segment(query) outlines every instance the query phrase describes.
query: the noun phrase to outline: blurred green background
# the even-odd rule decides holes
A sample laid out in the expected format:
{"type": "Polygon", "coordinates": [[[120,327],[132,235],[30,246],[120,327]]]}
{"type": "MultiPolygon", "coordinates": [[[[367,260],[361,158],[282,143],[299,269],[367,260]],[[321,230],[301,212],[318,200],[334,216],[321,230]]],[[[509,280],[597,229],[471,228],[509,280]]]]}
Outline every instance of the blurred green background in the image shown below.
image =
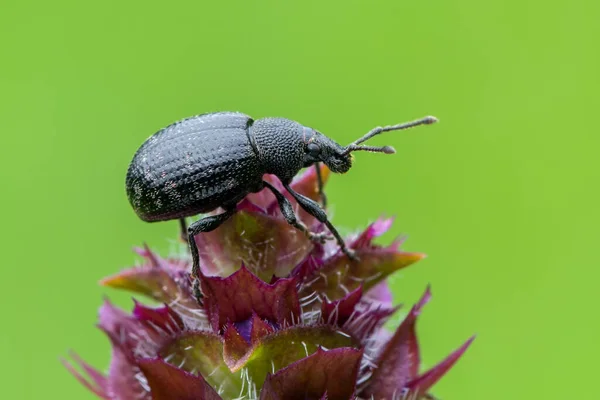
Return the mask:
{"type": "Polygon", "coordinates": [[[360,153],[350,174],[332,177],[328,192],[336,224],[347,233],[384,214],[398,217],[388,240],[400,233],[410,234],[405,249],[427,252],[429,258],[393,278],[397,300],[412,304],[429,282],[435,296],[420,320],[419,329],[425,365],[431,366],[475,332],[479,335],[473,347],[433,392],[445,399],[565,399],[595,396],[600,329],[597,288],[600,266],[598,262],[600,136],[597,128],[600,15],[600,2],[506,1],[502,2],[394,0],[387,1],[87,2],[61,0],[4,2],[0,14],[0,152],[2,277],[0,281],[3,320],[0,332],[1,399],[93,399],[57,361],[71,348],[102,369],[109,361],[109,342],[94,326],[102,296],[106,294],[128,308],[131,296],[99,287],[97,280],[137,261],[130,248],[145,241],[167,254],[173,247],[177,223],[145,224],[137,219],[124,196],[124,175],[133,153],[148,135],[179,118],[213,110],[239,110],[254,116],[285,116],[316,128],[345,144],[376,125],[400,122],[430,114],[440,117],[441,124],[375,139],[370,143],[395,145],[399,153],[389,156],[360,153]]]}

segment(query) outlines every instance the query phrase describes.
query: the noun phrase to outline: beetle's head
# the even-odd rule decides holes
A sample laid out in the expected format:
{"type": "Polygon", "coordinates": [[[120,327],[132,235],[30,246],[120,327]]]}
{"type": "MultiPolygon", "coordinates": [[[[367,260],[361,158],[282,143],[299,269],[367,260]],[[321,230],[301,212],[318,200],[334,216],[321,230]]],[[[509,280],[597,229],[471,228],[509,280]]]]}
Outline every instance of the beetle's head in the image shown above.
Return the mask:
{"type": "Polygon", "coordinates": [[[313,131],[309,139],[305,142],[304,151],[304,165],[309,166],[317,162],[323,162],[333,173],[344,173],[348,171],[352,164],[352,155],[348,153],[345,153],[345,148],[326,136],[317,131],[313,131]]]}
{"type": "Polygon", "coordinates": [[[309,128],[305,128],[304,135],[304,163],[306,167],[321,160],[332,172],[339,173],[344,173],[348,171],[352,164],[352,152],[357,151],[365,151],[389,154],[395,153],[394,147],[388,146],[384,146],[380,147],[360,145],[364,142],[372,137],[384,132],[407,129],[416,126],[426,124],[431,124],[438,121],[435,117],[428,116],[422,119],[396,125],[375,128],[363,136],[347,146],[342,146],[319,132],[313,130],[309,128]],[[307,136],[306,132],[307,130],[311,131],[307,136]]]}

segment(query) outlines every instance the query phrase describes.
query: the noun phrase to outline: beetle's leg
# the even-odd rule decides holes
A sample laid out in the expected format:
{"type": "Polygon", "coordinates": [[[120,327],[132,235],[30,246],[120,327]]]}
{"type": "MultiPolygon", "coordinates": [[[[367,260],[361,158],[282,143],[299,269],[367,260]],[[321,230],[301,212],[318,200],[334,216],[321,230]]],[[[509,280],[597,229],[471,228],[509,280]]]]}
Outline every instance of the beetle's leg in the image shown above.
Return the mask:
{"type": "Polygon", "coordinates": [[[286,189],[296,200],[304,210],[326,225],[335,238],[344,253],[351,259],[356,261],[358,259],[354,252],[347,247],[343,239],[335,228],[328,219],[326,214],[320,206],[314,201],[294,191],[289,185],[289,183],[283,183],[283,185],[286,189]]]}
{"type": "Polygon", "coordinates": [[[327,199],[323,189],[323,180],[321,172],[321,166],[319,162],[314,163],[317,179],[318,188],[318,192],[320,197],[323,208],[327,208],[327,199]]]}
{"type": "Polygon", "coordinates": [[[192,270],[193,286],[194,295],[199,304],[201,303],[202,297],[199,278],[200,274],[200,266],[199,253],[195,239],[195,235],[204,232],[209,232],[217,228],[228,219],[237,211],[235,207],[226,210],[224,213],[212,216],[208,216],[196,221],[189,226],[187,230],[187,234],[188,242],[193,262],[192,270]]]}
{"type": "Polygon", "coordinates": [[[289,200],[280,192],[273,186],[269,182],[263,182],[264,186],[270,190],[274,194],[279,205],[282,213],[287,222],[294,227],[302,232],[308,237],[312,240],[317,241],[323,243],[327,239],[327,235],[321,234],[316,234],[310,231],[306,226],[306,225],[299,221],[294,212],[293,207],[289,200]]]}
{"type": "Polygon", "coordinates": [[[185,218],[181,218],[179,219],[180,227],[180,237],[182,241],[187,242],[188,242],[188,231],[187,224],[185,218]]]}

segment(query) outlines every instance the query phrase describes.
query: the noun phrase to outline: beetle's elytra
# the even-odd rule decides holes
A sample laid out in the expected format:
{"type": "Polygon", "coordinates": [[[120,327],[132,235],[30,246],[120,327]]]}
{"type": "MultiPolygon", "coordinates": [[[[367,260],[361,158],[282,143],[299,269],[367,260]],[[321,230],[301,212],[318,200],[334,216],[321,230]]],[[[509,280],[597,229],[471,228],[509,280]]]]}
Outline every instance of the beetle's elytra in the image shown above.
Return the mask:
{"type": "Polygon", "coordinates": [[[191,224],[186,233],[193,260],[192,275],[198,289],[199,259],[194,236],[199,233],[214,230],[236,212],[236,204],[248,194],[267,188],[274,194],[286,220],[313,240],[323,241],[327,236],[310,232],[297,218],[287,198],[262,178],[264,174],[274,174],[280,179],[284,187],[298,202],[301,207],[327,226],[345,254],[353,258],[353,253],[347,247],[319,204],[293,191],[289,185],[294,177],[302,168],[315,165],[320,174],[319,162],[323,162],[332,172],[343,173],[351,168],[351,151],[364,151],[393,153],[394,149],[388,146],[380,147],[365,146],[360,144],[381,132],[398,130],[436,122],[433,116],[407,123],[375,128],[350,145],[342,146],[316,130],[284,118],[265,118],[254,120],[247,115],[237,112],[218,112],[195,116],[176,122],[157,132],[143,143],[136,153],[129,167],[126,179],[126,188],[129,201],[137,214],[143,221],[158,221],[180,219],[185,230],[184,218],[213,210],[221,206],[225,211],[221,214],[205,217],[191,224]]]}

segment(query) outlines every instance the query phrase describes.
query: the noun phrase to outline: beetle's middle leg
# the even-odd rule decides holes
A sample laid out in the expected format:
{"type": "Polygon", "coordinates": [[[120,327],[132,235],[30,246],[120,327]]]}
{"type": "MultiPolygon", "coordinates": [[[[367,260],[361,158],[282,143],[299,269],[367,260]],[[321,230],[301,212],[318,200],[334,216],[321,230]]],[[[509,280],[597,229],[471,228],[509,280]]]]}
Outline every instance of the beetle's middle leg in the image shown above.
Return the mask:
{"type": "Polygon", "coordinates": [[[319,162],[316,162],[314,165],[316,173],[318,188],[318,193],[320,197],[323,208],[327,208],[327,198],[325,192],[324,194],[323,185],[323,180],[321,170],[321,166],[319,162]]]}
{"type": "Polygon", "coordinates": [[[199,278],[200,274],[200,266],[199,253],[195,239],[195,235],[204,232],[209,232],[215,229],[237,212],[235,207],[227,209],[224,213],[205,217],[192,223],[187,229],[187,237],[193,263],[192,267],[193,289],[194,295],[200,304],[202,297],[199,278]]]}
{"type": "Polygon", "coordinates": [[[296,192],[290,187],[289,183],[283,183],[283,185],[288,192],[292,195],[304,210],[313,216],[322,223],[324,223],[332,234],[333,234],[342,250],[349,258],[356,261],[358,259],[354,252],[347,247],[343,239],[335,228],[328,219],[326,214],[320,206],[315,201],[296,192]]]}
{"type": "Polygon", "coordinates": [[[306,225],[299,221],[294,212],[293,207],[289,200],[280,192],[273,186],[269,182],[264,181],[263,183],[265,187],[269,189],[275,196],[280,207],[281,212],[288,223],[305,234],[308,237],[312,240],[322,243],[327,239],[328,235],[325,233],[315,233],[310,231],[306,226],[306,225]]]}
{"type": "Polygon", "coordinates": [[[181,218],[179,219],[180,229],[180,237],[182,241],[187,242],[188,242],[188,230],[186,220],[185,218],[181,218]]]}

